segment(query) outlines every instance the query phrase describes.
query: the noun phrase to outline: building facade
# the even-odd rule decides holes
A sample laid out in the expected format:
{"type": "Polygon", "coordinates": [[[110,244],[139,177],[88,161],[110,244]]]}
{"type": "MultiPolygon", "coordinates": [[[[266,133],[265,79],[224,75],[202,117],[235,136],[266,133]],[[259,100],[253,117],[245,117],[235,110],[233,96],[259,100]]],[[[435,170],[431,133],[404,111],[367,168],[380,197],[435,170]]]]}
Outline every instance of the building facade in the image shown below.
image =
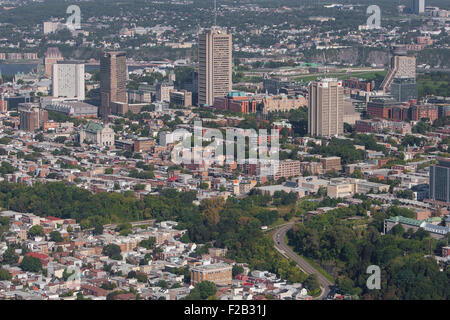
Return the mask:
{"type": "Polygon", "coordinates": [[[412,0],[412,10],[414,14],[421,14],[425,12],[425,0],[412,0]]]}
{"type": "Polygon", "coordinates": [[[218,263],[216,264],[210,264],[198,266],[191,269],[191,285],[195,285],[203,281],[210,281],[216,284],[221,285],[230,285],[232,282],[232,266],[228,264],[222,263],[218,263]]]}
{"type": "Polygon", "coordinates": [[[44,110],[31,105],[29,106],[25,106],[20,106],[18,110],[19,111],[20,125],[19,123],[20,130],[26,131],[30,131],[32,132],[39,129],[43,127],[44,123],[48,121],[48,112],[44,110]]]}
{"type": "Polygon", "coordinates": [[[182,91],[171,91],[170,94],[170,103],[176,105],[180,106],[187,107],[192,105],[192,93],[188,91],[184,90],[180,90],[182,91]]]}
{"type": "Polygon", "coordinates": [[[343,90],[342,83],[336,79],[323,79],[311,83],[309,86],[308,117],[308,133],[313,136],[318,136],[329,137],[343,134],[343,126],[344,104],[343,90]]]}
{"type": "Polygon", "coordinates": [[[105,52],[101,58],[100,63],[100,91],[101,105],[99,110],[100,116],[105,118],[111,114],[111,102],[128,103],[127,98],[126,83],[127,75],[126,56],[125,52],[105,52]]]}
{"type": "Polygon", "coordinates": [[[301,175],[300,162],[301,161],[296,160],[292,160],[288,159],[288,160],[279,161],[278,168],[274,176],[274,179],[277,180],[280,178],[286,178],[299,176],[301,175]]]}
{"type": "Polygon", "coordinates": [[[53,96],[58,97],[74,99],[81,101],[85,100],[85,69],[84,64],[73,62],[60,62],[53,64],[52,81],[53,96]]]}
{"type": "Polygon", "coordinates": [[[53,69],[53,65],[59,61],[63,61],[63,57],[61,53],[57,47],[51,47],[49,48],[48,48],[44,56],[44,60],[45,76],[49,78],[53,77],[52,76],[53,69]]]}
{"type": "Polygon", "coordinates": [[[395,78],[416,78],[416,58],[413,56],[408,56],[406,51],[402,48],[398,48],[394,50],[394,55],[391,61],[391,65],[386,76],[383,81],[381,85],[381,89],[386,92],[389,91],[390,87],[392,83],[395,78]]]}
{"type": "Polygon", "coordinates": [[[332,156],[334,157],[329,157],[321,158],[320,161],[322,164],[322,165],[324,172],[336,171],[337,172],[341,170],[341,158],[336,156],[332,156]]]}
{"type": "Polygon", "coordinates": [[[406,102],[410,100],[415,100],[418,96],[418,89],[416,81],[414,78],[395,78],[392,83],[390,87],[390,91],[392,96],[399,102],[406,102]]]}
{"type": "Polygon", "coordinates": [[[450,203],[450,158],[442,158],[438,160],[438,164],[432,165],[430,167],[430,196],[431,200],[448,203],[450,203]]]}
{"type": "Polygon", "coordinates": [[[222,97],[232,90],[232,35],[222,29],[216,28],[207,29],[200,33],[198,39],[198,57],[199,61],[198,84],[198,101],[199,105],[205,105],[212,106],[214,102],[214,97],[222,97]]]}
{"type": "Polygon", "coordinates": [[[103,147],[109,147],[114,146],[114,141],[115,139],[114,134],[114,130],[108,126],[104,126],[100,123],[91,121],[84,126],[79,135],[79,139],[80,143],[91,143],[103,147]]]}

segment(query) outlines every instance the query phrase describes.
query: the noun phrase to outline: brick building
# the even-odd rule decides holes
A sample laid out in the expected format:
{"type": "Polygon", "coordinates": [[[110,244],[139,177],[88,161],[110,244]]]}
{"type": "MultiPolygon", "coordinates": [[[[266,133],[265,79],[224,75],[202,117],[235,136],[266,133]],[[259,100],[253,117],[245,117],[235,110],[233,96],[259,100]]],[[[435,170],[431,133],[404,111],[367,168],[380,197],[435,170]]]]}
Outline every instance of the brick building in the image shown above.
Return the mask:
{"type": "Polygon", "coordinates": [[[340,171],[341,169],[341,158],[339,157],[327,157],[325,158],[321,158],[320,161],[322,163],[323,169],[325,172],[336,171],[340,171]]]}
{"type": "Polygon", "coordinates": [[[203,281],[210,281],[216,284],[221,285],[230,285],[232,282],[232,266],[228,264],[222,263],[218,263],[216,264],[209,264],[198,266],[191,268],[191,285],[195,285],[203,281]]]}
{"type": "Polygon", "coordinates": [[[296,160],[282,160],[284,161],[279,161],[279,166],[277,171],[274,176],[275,181],[276,180],[280,178],[286,178],[298,176],[301,174],[300,165],[300,161],[296,160]]]}

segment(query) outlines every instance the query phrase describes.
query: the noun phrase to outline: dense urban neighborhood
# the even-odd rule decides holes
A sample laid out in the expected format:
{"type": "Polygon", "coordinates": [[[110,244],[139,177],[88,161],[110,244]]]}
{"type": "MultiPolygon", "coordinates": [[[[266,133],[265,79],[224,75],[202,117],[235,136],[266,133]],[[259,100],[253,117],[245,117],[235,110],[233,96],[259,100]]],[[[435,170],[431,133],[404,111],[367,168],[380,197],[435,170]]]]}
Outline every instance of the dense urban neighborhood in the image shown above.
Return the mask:
{"type": "Polygon", "coordinates": [[[447,0],[363,1],[252,0],[110,1],[0,0],[0,300],[450,300],[450,4],[447,0]]]}

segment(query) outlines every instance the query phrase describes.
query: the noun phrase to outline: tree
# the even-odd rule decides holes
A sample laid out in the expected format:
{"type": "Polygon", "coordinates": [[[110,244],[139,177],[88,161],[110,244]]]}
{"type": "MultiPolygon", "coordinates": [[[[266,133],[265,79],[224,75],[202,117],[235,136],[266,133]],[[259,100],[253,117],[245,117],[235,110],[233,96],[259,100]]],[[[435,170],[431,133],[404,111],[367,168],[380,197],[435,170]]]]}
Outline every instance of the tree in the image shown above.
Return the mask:
{"type": "Polygon", "coordinates": [[[73,271],[69,273],[67,269],[68,268],[64,269],[63,274],[63,280],[66,281],[73,275],[74,275],[76,271],[74,269],[73,271]]]}
{"type": "Polygon", "coordinates": [[[56,242],[63,242],[63,237],[62,237],[60,232],[56,231],[52,231],[50,234],[50,240],[56,242]]]}
{"type": "Polygon", "coordinates": [[[220,219],[220,214],[219,216],[220,211],[224,208],[224,200],[221,198],[218,198],[214,199],[204,199],[201,203],[201,214],[202,216],[208,223],[212,225],[216,225],[219,223],[220,219]]]}
{"type": "Polygon", "coordinates": [[[356,171],[355,169],[351,175],[352,178],[363,179],[364,177],[364,175],[360,170],[356,169],[356,171]]]}
{"type": "Polygon", "coordinates": [[[40,142],[43,142],[44,140],[44,135],[42,133],[38,133],[35,137],[35,141],[36,140],[40,142]]]}
{"type": "Polygon", "coordinates": [[[314,274],[310,274],[306,279],[303,284],[304,287],[308,289],[312,292],[317,290],[319,289],[320,291],[320,285],[316,275],[314,274]]]}
{"type": "Polygon", "coordinates": [[[186,300],[200,300],[202,299],[200,293],[200,291],[198,287],[195,287],[186,298],[186,300]]]}
{"type": "Polygon", "coordinates": [[[143,273],[138,273],[136,274],[136,278],[139,282],[143,283],[147,283],[148,279],[147,275],[146,275],[143,273]]]}
{"type": "Polygon", "coordinates": [[[122,260],[123,258],[121,254],[121,250],[119,246],[115,244],[111,244],[107,245],[103,248],[102,253],[112,259],[117,260],[122,260]]]}
{"type": "Polygon", "coordinates": [[[404,227],[400,224],[396,224],[391,230],[391,232],[393,235],[400,236],[404,236],[402,235],[406,232],[405,231],[404,227]]]}
{"type": "Polygon", "coordinates": [[[10,247],[3,253],[2,259],[2,263],[11,265],[17,263],[19,259],[19,256],[15,254],[14,249],[10,247]]]}
{"type": "Polygon", "coordinates": [[[343,276],[339,276],[337,279],[336,284],[339,288],[341,290],[345,293],[354,295],[359,288],[355,288],[354,286],[354,282],[351,279],[344,275],[343,276]]]}
{"type": "Polygon", "coordinates": [[[142,247],[146,248],[148,250],[153,249],[155,247],[156,243],[156,238],[154,237],[150,237],[146,240],[142,240],[139,245],[142,247]]]}
{"type": "Polygon", "coordinates": [[[2,268],[0,268],[0,281],[6,280],[10,281],[12,277],[10,273],[6,270],[2,268]]]}
{"type": "Polygon", "coordinates": [[[238,274],[242,274],[244,272],[244,268],[241,266],[237,265],[233,265],[232,270],[232,276],[234,277],[238,275],[238,274]]]}
{"type": "Polygon", "coordinates": [[[65,142],[67,138],[64,136],[59,136],[55,138],[54,141],[58,143],[63,143],[65,142]]]}
{"type": "Polygon", "coordinates": [[[208,185],[209,187],[208,183],[202,182],[201,184],[200,182],[199,188],[204,190],[208,189],[208,185]]]}
{"type": "Polygon", "coordinates": [[[216,294],[217,291],[216,286],[214,282],[207,281],[203,281],[199,283],[198,283],[196,287],[198,287],[201,299],[206,299],[216,294]]]}
{"type": "Polygon", "coordinates": [[[38,272],[42,270],[42,262],[37,258],[29,256],[25,256],[22,261],[20,265],[20,268],[21,266],[22,270],[32,272],[38,272]]]}
{"type": "Polygon", "coordinates": [[[118,286],[115,283],[111,282],[104,282],[101,286],[102,289],[109,290],[113,290],[118,286]]]}
{"type": "Polygon", "coordinates": [[[104,173],[109,175],[112,174],[113,174],[113,169],[111,168],[106,168],[104,173]]]}
{"type": "Polygon", "coordinates": [[[168,285],[166,281],[164,280],[159,280],[156,284],[157,287],[160,287],[164,289],[168,288],[168,285]]]}
{"type": "Polygon", "coordinates": [[[100,224],[96,224],[95,228],[94,226],[93,234],[95,235],[99,235],[103,234],[104,230],[103,226],[100,224]]]}
{"type": "Polygon", "coordinates": [[[42,226],[38,225],[34,225],[29,229],[28,234],[32,237],[40,236],[44,236],[45,234],[42,226]]]}

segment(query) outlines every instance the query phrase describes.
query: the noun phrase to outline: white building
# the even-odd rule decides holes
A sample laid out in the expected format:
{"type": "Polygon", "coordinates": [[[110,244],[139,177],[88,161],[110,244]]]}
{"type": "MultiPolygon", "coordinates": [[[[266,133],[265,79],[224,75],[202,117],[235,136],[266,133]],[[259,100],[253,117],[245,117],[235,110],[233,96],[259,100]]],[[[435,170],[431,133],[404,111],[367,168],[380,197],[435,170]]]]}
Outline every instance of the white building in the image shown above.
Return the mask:
{"type": "Polygon", "coordinates": [[[53,65],[52,80],[53,78],[53,97],[61,97],[65,98],[74,99],[81,101],[85,100],[85,69],[84,64],[73,62],[59,62],[53,65]]]}

